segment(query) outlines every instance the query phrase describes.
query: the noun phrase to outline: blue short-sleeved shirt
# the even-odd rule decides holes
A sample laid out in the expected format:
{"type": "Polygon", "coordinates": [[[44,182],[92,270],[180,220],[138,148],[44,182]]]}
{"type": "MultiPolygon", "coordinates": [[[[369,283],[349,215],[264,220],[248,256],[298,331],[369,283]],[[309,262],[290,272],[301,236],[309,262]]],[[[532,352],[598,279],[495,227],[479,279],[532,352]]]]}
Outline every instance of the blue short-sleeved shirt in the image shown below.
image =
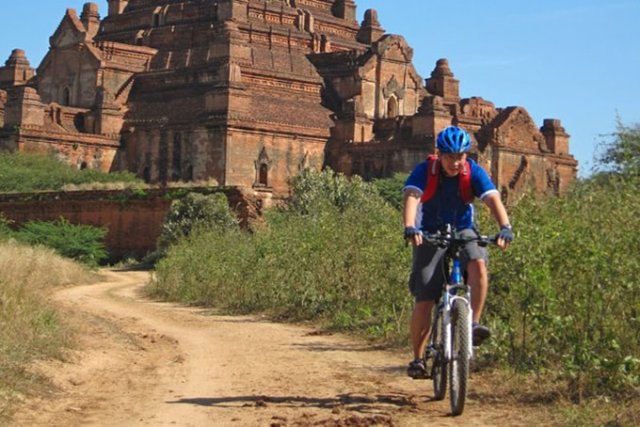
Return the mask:
{"type": "MultiPolygon", "coordinates": [[[[465,204],[459,195],[459,177],[448,177],[441,170],[441,175],[438,189],[429,202],[419,204],[415,225],[430,233],[435,232],[446,224],[451,224],[458,230],[474,227],[474,215],[473,204],[465,204]]],[[[471,183],[474,196],[483,199],[491,193],[497,192],[496,188],[486,171],[474,161],[469,159],[471,170],[471,183]]],[[[416,166],[406,181],[403,190],[412,189],[419,191],[421,195],[426,186],[427,166],[427,160],[416,166]]]]}

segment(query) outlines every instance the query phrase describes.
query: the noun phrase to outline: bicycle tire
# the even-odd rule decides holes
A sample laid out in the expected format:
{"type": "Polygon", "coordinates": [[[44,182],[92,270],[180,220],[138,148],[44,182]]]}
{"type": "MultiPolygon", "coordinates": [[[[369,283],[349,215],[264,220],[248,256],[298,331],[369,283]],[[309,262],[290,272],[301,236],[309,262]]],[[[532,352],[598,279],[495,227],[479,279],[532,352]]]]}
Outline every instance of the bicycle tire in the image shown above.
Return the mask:
{"type": "Polygon", "coordinates": [[[465,405],[469,372],[470,360],[469,356],[471,347],[470,321],[469,317],[470,311],[466,302],[460,299],[456,299],[453,303],[452,308],[452,357],[449,367],[449,390],[451,409],[452,415],[456,416],[462,414],[465,405]]]}
{"type": "Polygon", "coordinates": [[[433,356],[432,375],[434,396],[432,396],[434,401],[444,400],[446,394],[447,374],[447,363],[444,352],[443,331],[443,316],[441,312],[436,312],[433,324],[433,334],[434,338],[433,342],[435,349],[435,353],[433,356]]]}

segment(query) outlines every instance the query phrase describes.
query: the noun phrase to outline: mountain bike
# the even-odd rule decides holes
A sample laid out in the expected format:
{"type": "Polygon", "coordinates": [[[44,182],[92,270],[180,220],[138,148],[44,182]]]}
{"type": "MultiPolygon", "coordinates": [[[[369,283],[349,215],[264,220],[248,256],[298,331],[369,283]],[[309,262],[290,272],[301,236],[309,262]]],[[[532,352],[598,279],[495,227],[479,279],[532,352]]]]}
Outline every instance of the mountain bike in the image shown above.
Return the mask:
{"type": "Polygon", "coordinates": [[[444,230],[433,234],[423,233],[423,239],[427,242],[446,249],[445,260],[445,268],[449,268],[448,281],[443,287],[442,294],[434,311],[431,332],[428,339],[424,354],[425,364],[431,361],[432,365],[430,373],[433,381],[434,393],[434,400],[443,400],[446,394],[447,378],[449,381],[449,391],[451,411],[454,416],[459,415],[463,412],[466,399],[470,362],[473,356],[472,329],[471,290],[463,278],[460,254],[463,247],[466,243],[473,241],[484,247],[491,243],[495,243],[495,237],[480,236],[469,238],[462,238],[448,225],[444,230]]]}

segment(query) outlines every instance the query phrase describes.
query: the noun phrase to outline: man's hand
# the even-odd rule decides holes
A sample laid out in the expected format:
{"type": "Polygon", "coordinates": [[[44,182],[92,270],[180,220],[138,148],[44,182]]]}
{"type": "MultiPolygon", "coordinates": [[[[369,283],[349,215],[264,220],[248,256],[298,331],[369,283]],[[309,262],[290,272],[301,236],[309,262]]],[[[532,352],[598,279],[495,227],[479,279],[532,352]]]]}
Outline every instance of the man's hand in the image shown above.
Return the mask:
{"type": "Polygon", "coordinates": [[[496,236],[496,244],[502,249],[506,249],[514,239],[512,228],[510,225],[502,225],[500,231],[496,236]]]}
{"type": "Polygon", "coordinates": [[[415,227],[411,226],[409,226],[404,228],[404,239],[410,242],[415,246],[419,246],[423,243],[421,231],[415,227]]]}

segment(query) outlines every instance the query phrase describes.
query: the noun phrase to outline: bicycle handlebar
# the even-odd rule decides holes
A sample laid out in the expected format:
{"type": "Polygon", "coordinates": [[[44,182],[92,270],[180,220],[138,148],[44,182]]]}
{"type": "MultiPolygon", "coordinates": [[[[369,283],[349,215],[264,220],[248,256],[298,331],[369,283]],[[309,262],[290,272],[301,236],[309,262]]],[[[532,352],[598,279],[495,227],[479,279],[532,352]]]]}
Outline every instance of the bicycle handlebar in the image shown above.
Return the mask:
{"type": "Polygon", "coordinates": [[[496,236],[491,236],[481,235],[474,237],[468,237],[464,238],[456,237],[456,232],[445,232],[439,231],[435,233],[428,233],[421,231],[424,241],[442,247],[448,247],[456,244],[459,245],[463,245],[469,242],[477,241],[480,246],[486,246],[490,244],[497,244],[497,240],[496,236]]]}

